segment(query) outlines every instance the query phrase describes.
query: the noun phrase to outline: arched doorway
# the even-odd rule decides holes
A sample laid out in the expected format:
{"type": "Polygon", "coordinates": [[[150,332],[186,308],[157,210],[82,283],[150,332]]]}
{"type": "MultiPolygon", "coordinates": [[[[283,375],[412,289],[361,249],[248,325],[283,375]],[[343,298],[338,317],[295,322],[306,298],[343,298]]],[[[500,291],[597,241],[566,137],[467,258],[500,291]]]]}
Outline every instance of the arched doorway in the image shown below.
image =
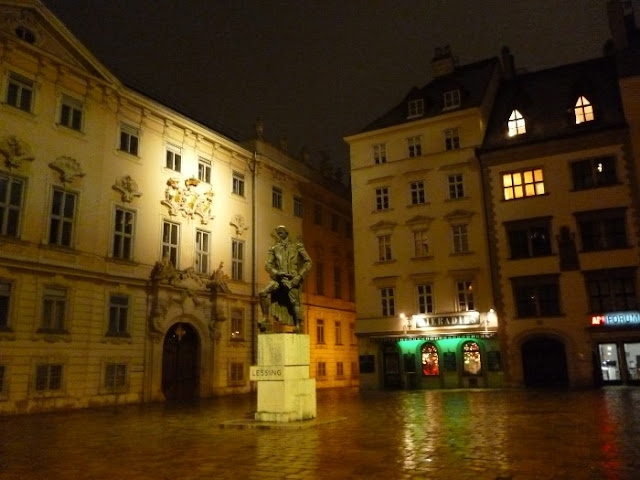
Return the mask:
{"type": "Polygon", "coordinates": [[[383,363],[384,387],[393,389],[402,387],[400,371],[400,359],[398,350],[395,344],[387,344],[383,346],[383,363]]]}
{"type": "Polygon", "coordinates": [[[527,387],[564,387],[568,386],[568,374],[565,347],[562,341],[549,337],[537,337],[524,342],[521,349],[523,366],[524,382],[527,387]]]}
{"type": "Polygon", "coordinates": [[[162,390],[167,400],[187,400],[196,397],[198,393],[199,383],[200,355],[200,340],[197,332],[190,324],[181,322],[173,325],[166,334],[163,347],[162,390]]]}

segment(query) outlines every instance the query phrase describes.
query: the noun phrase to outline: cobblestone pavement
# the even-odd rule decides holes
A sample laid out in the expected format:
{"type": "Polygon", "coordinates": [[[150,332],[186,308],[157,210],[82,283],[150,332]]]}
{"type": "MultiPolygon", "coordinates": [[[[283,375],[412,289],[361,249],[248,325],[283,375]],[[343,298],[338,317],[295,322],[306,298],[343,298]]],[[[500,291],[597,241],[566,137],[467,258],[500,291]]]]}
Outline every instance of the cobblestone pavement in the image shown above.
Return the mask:
{"type": "Polygon", "coordinates": [[[164,479],[459,479],[569,479],[640,479],[640,389],[616,387],[599,390],[573,391],[490,390],[363,392],[352,390],[318,390],[318,423],[310,428],[264,429],[237,429],[220,427],[226,421],[251,417],[257,401],[253,395],[203,400],[196,404],[160,404],[0,418],[0,480],[108,479],[113,480],[164,479]],[[339,419],[325,424],[322,420],[339,419]]]}

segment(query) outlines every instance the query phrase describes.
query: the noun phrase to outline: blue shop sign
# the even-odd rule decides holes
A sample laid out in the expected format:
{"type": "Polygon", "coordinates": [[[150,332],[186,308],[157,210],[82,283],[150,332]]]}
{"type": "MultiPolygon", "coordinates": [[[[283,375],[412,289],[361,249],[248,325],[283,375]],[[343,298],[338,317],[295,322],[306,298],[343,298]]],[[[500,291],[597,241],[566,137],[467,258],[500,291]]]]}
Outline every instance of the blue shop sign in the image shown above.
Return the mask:
{"type": "Polygon", "coordinates": [[[593,315],[591,319],[591,324],[594,326],[623,326],[640,325],[640,312],[636,311],[623,311],[621,312],[615,312],[598,315],[593,315]]]}

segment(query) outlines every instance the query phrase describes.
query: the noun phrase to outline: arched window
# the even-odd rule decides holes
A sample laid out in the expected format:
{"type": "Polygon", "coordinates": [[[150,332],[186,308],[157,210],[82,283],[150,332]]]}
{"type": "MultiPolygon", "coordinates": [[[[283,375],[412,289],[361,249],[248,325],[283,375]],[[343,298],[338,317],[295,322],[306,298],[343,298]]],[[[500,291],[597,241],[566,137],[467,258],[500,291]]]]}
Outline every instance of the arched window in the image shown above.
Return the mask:
{"type": "Polygon", "coordinates": [[[577,101],[574,109],[575,113],[575,120],[577,124],[594,120],[594,114],[592,105],[586,97],[580,96],[577,101]]]}
{"type": "Polygon", "coordinates": [[[471,375],[480,375],[482,367],[480,349],[477,343],[472,341],[469,341],[464,343],[462,347],[463,359],[463,370],[464,374],[471,375]]]}
{"type": "Polygon", "coordinates": [[[508,125],[508,134],[510,137],[526,133],[525,121],[521,113],[516,109],[514,109],[511,114],[509,118],[508,125]]]}
{"type": "Polygon", "coordinates": [[[439,364],[438,351],[436,346],[429,343],[425,343],[422,348],[422,354],[421,358],[423,374],[427,376],[439,375],[439,364]]]}

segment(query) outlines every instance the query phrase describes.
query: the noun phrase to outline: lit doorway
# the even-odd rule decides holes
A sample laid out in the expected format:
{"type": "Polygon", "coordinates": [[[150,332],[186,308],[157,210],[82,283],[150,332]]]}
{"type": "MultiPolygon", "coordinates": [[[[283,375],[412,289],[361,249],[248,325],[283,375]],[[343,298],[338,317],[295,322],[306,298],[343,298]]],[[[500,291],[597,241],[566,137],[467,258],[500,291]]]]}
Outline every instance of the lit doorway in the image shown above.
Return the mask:
{"type": "Polygon", "coordinates": [[[598,349],[600,370],[603,383],[608,384],[617,383],[621,383],[622,380],[618,355],[618,346],[614,343],[608,343],[604,344],[599,344],[598,349]]]}
{"type": "Polygon", "coordinates": [[[200,359],[200,341],[196,331],[190,324],[181,322],[172,326],[166,334],[163,347],[162,390],[167,400],[189,400],[198,396],[200,359]]]}
{"type": "Polygon", "coordinates": [[[524,342],[521,349],[523,366],[524,382],[527,387],[564,387],[568,386],[568,374],[565,347],[561,341],[550,337],[538,337],[524,342]]]}

